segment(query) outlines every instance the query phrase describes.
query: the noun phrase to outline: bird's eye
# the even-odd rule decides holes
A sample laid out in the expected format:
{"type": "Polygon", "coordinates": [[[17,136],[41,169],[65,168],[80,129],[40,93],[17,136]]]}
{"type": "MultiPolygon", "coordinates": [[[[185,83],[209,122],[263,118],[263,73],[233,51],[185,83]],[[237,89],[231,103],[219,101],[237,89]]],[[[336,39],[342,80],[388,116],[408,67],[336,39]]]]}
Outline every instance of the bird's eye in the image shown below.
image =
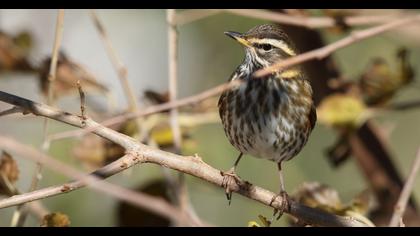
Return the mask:
{"type": "Polygon", "coordinates": [[[271,44],[262,44],[261,47],[263,50],[268,51],[269,51],[273,48],[271,44]]]}

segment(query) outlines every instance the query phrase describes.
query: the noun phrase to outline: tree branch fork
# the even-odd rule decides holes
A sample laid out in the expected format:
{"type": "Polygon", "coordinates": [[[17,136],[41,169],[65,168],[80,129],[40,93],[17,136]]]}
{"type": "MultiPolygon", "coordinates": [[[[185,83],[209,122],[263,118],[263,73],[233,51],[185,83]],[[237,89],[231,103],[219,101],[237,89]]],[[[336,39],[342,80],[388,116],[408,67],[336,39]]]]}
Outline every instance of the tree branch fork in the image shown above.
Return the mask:
{"type": "MultiPolygon", "coordinates": [[[[89,176],[95,175],[104,178],[108,177],[140,163],[152,163],[176,170],[199,178],[222,188],[223,182],[223,177],[219,170],[207,164],[198,155],[192,156],[183,156],[164,151],[145,145],[130,137],[103,126],[89,118],[84,119],[85,124],[81,125],[81,117],[64,111],[1,91],[0,92],[0,100],[20,108],[25,112],[29,112],[37,116],[42,116],[77,127],[85,129],[95,127],[93,132],[102,137],[118,144],[125,148],[127,154],[116,161],[93,172],[89,176]]],[[[285,212],[308,223],[323,226],[367,226],[362,223],[351,218],[334,215],[317,209],[310,208],[291,200],[290,207],[285,212]]],[[[281,207],[281,197],[276,198],[274,202],[270,202],[276,194],[270,191],[257,186],[242,180],[239,184],[235,183],[230,183],[230,189],[239,194],[268,206],[278,209],[281,207]]],[[[51,187],[23,194],[0,200],[0,208],[8,207],[60,194],[66,193],[83,186],[75,184],[76,188],[69,188],[61,189],[61,191],[51,192],[51,187]]],[[[81,182],[75,181],[71,183],[81,182]]],[[[64,186],[72,186],[68,184],[64,186]]]]}

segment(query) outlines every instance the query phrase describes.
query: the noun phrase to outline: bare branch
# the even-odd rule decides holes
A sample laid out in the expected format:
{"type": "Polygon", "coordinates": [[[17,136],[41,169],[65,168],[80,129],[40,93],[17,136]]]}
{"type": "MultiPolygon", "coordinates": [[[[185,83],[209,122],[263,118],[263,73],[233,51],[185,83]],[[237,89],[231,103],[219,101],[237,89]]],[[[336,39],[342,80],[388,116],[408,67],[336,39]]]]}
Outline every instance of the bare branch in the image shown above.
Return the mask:
{"type": "Polygon", "coordinates": [[[88,175],[58,161],[42,153],[31,147],[22,144],[10,138],[0,136],[1,143],[0,146],[6,150],[13,152],[19,155],[41,163],[53,170],[77,180],[62,185],[50,187],[45,189],[23,194],[13,196],[7,199],[2,200],[3,204],[0,208],[16,205],[16,202],[24,200],[26,202],[40,199],[59,194],[67,193],[86,186],[95,190],[97,190],[131,203],[150,211],[168,218],[176,222],[181,221],[185,224],[194,223],[189,221],[182,213],[181,211],[163,199],[150,196],[144,193],[138,192],[104,181],[102,178],[106,178],[109,173],[116,173],[126,169],[134,164],[143,162],[142,156],[135,156],[131,153],[124,156],[104,169],[97,171],[90,175],[88,175]],[[102,170],[107,170],[105,174],[102,170]]]}
{"type": "MultiPolygon", "coordinates": [[[[9,179],[4,173],[0,173],[0,187],[7,191],[3,194],[5,194],[10,197],[14,195],[21,194],[21,192],[17,189],[15,185],[9,181],[9,179]]],[[[49,213],[49,211],[39,202],[32,202],[28,204],[27,205],[28,209],[30,212],[41,220],[45,215],[49,213]]],[[[14,214],[14,216],[20,216],[20,214],[14,214]]],[[[15,219],[11,222],[18,220],[19,219],[15,219]]],[[[13,223],[12,223],[11,225],[18,225],[13,223]]]]}
{"type": "MultiPolygon", "coordinates": [[[[192,10],[185,10],[177,13],[175,20],[176,25],[180,26],[217,14],[221,12],[225,12],[237,15],[263,20],[267,20],[278,23],[303,27],[312,29],[333,27],[337,24],[336,20],[332,17],[325,16],[319,17],[294,16],[289,14],[275,13],[271,11],[258,9],[201,9],[199,10],[196,9],[192,10]]],[[[385,23],[400,18],[404,14],[396,13],[385,15],[361,15],[344,17],[343,21],[346,25],[353,26],[373,25],[376,24],[385,23]]]]}
{"type": "Polygon", "coordinates": [[[384,110],[397,111],[404,111],[420,107],[420,100],[411,100],[413,101],[408,101],[391,104],[383,108],[384,110]]]}
{"type": "MultiPolygon", "coordinates": [[[[127,101],[129,105],[129,111],[134,112],[138,111],[138,103],[134,91],[132,90],[133,86],[131,86],[128,80],[128,73],[127,69],[122,62],[112,44],[108,36],[104,26],[97,15],[94,9],[90,10],[90,15],[99,34],[106,47],[106,50],[112,64],[118,75],[119,80],[124,90],[124,93],[126,97],[127,101]]],[[[141,123],[142,121],[139,117],[136,121],[137,126],[140,140],[142,140],[146,137],[147,130],[141,128],[141,123]]]]}
{"type": "MultiPolygon", "coordinates": [[[[168,59],[169,73],[168,79],[169,89],[169,102],[176,100],[177,94],[178,73],[177,66],[177,59],[178,55],[177,44],[178,39],[177,38],[177,31],[175,23],[175,18],[176,14],[175,9],[168,9],[167,12],[168,36],[168,41],[169,55],[168,59]]],[[[170,120],[171,130],[173,134],[174,140],[174,144],[175,148],[179,153],[181,145],[181,134],[179,125],[178,120],[178,111],[175,107],[170,110],[170,120]]]]}
{"type": "MultiPolygon", "coordinates": [[[[234,14],[263,20],[267,20],[278,23],[284,24],[304,27],[313,29],[316,28],[324,28],[336,26],[336,21],[334,18],[325,16],[323,17],[314,17],[298,16],[294,16],[287,14],[278,13],[266,10],[254,9],[225,9],[224,11],[234,14]]],[[[402,16],[402,14],[391,14],[389,15],[379,15],[357,16],[353,16],[345,17],[343,20],[346,25],[352,26],[356,26],[374,24],[385,23],[390,21],[395,20],[402,16]]]]}
{"type": "Polygon", "coordinates": [[[0,116],[4,116],[17,113],[23,113],[24,111],[23,112],[22,108],[14,106],[14,107],[11,108],[0,112],[0,116]]]}
{"type": "Polygon", "coordinates": [[[194,9],[192,10],[185,10],[177,13],[174,19],[173,23],[179,26],[196,21],[217,14],[221,12],[223,10],[217,9],[194,9]]]}
{"type": "MultiPolygon", "coordinates": [[[[222,84],[210,89],[203,91],[198,94],[187,97],[182,99],[148,107],[140,111],[130,113],[126,113],[121,115],[115,116],[100,123],[105,126],[110,126],[116,124],[122,123],[130,119],[140,116],[145,116],[172,109],[193,104],[196,104],[209,98],[218,95],[224,91],[235,86],[239,85],[240,81],[233,81],[231,82],[222,84]]],[[[48,140],[54,141],[60,139],[83,135],[90,132],[94,131],[97,127],[92,127],[81,130],[78,129],[76,130],[67,131],[51,135],[48,140]]]]}
{"type": "MultiPolygon", "coordinates": [[[[223,177],[220,170],[214,168],[207,164],[198,156],[182,156],[156,149],[150,147],[140,143],[130,137],[100,125],[94,121],[88,118],[85,127],[99,127],[93,132],[96,134],[120,145],[125,148],[130,155],[120,159],[126,161],[123,169],[114,167],[122,162],[117,161],[98,170],[95,175],[104,176],[109,176],[121,171],[132,166],[141,161],[160,165],[188,174],[192,175],[221,187],[223,183],[223,177]]],[[[286,213],[290,214],[300,219],[305,222],[315,225],[334,226],[366,226],[366,225],[351,218],[333,215],[323,211],[307,207],[291,200],[289,209],[286,209],[286,213]]],[[[79,117],[66,112],[63,112],[49,106],[31,101],[17,96],[0,91],[0,101],[2,101],[16,106],[20,106],[36,115],[46,117],[81,128],[79,117]]],[[[243,181],[240,185],[232,182],[229,187],[232,191],[262,203],[268,206],[280,209],[282,200],[279,196],[273,203],[272,200],[277,194],[254,185],[248,182],[243,181]]],[[[33,201],[47,196],[51,196],[59,194],[54,187],[29,193],[30,194],[19,195],[0,201],[0,208],[21,204],[29,201],[33,201]]],[[[4,138],[0,138],[0,147],[6,148],[11,145],[4,138]]],[[[96,181],[94,187],[98,185],[96,181]]]]}
{"type": "Polygon", "coordinates": [[[420,167],[420,147],[417,152],[416,158],[413,163],[408,177],[402,190],[399,198],[397,203],[389,225],[391,227],[395,227],[399,226],[402,221],[402,218],[406,208],[409,199],[414,186],[414,182],[420,167]]]}
{"type": "Polygon", "coordinates": [[[330,44],[318,49],[314,50],[292,57],[288,59],[279,61],[273,65],[257,71],[254,74],[255,77],[262,77],[270,74],[282,69],[305,62],[306,61],[316,59],[320,60],[331,54],[333,52],[337,50],[348,46],[352,44],[363,40],[380,34],[398,27],[407,25],[416,21],[420,20],[420,15],[416,15],[407,17],[400,19],[381,25],[370,28],[364,30],[356,31],[351,32],[349,36],[330,44]]]}
{"type": "MultiPolygon", "coordinates": [[[[168,39],[168,70],[169,74],[168,78],[169,96],[169,102],[175,101],[177,97],[178,77],[178,35],[176,21],[177,14],[175,9],[166,9],[167,17],[168,39]]],[[[187,214],[195,215],[193,208],[190,203],[188,197],[188,192],[184,177],[182,171],[178,177],[177,185],[173,185],[171,186],[176,194],[178,202],[182,211],[183,211],[187,214]]],[[[177,108],[172,108],[170,111],[170,125],[173,136],[174,147],[177,154],[181,154],[181,147],[182,139],[177,108]]],[[[198,216],[194,218],[198,220],[198,216]]]]}
{"type": "Polygon", "coordinates": [[[85,124],[86,117],[85,110],[85,94],[83,90],[79,79],[77,82],[78,92],[79,90],[80,101],[81,117],[81,122],[84,127],[85,124]]]}
{"type": "MultiPolygon", "coordinates": [[[[57,65],[59,49],[60,49],[64,27],[64,9],[59,9],[58,11],[56,23],[55,35],[53,48],[48,77],[47,94],[47,104],[51,105],[53,101],[53,83],[55,82],[56,76],[57,65]]],[[[26,219],[27,213],[24,205],[19,205],[14,213],[14,214],[11,226],[23,226],[26,219]]],[[[37,187],[38,183],[42,177],[42,165],[39,163],[37,163],[36,169],[33,175],[31,185],[28,191],[34,191],[37,187]]],[[[42,148],[45,153],[50,145],[46,145],[48,142],[47,138],[49,121],[46,117],[44,121],[43,132],[43,143],[42,148]]]]}
{"type": "Polygon", "coordinates": [[[54,43],[50,65],[48,77],[48,94],[47,103],[51,103],[53,94],[52,87],[52,83],[55,81],[56,77],[56,73],[58,57],[58,53],[61,45],[63,31],[64,29],[63,25],[64,23],[64,9],[59,9],[58,12],[56,26],[54,43]]]}

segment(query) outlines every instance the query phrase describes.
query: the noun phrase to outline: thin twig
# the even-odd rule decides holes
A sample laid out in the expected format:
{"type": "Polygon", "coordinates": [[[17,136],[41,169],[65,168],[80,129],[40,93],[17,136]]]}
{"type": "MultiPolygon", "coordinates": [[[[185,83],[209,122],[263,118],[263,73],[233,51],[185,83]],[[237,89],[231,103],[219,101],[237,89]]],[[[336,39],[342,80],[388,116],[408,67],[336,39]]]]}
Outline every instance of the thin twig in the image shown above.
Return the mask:
{"type": "MultiPolygon", "coordinates": [[[[118,144],[124,148],[129,155],[114,162],[98,170],[95,174],[105,178],[122,171],[132,166],[141,161],[161,165],[197,177],[214,184],[219,187],[223,187],[223,177],[218,170],[203,162],[201,157],[197,156],[183,156],[152,148],[137,141],[130,137],[105,127],[88,118],[86,121],[86,128],[93,127],[101,127],[93,132],[94,133],[113,142],[118,144]]],[[[338,216],[319,210],[304,206],[294,201],[290,201],[290,207],[284,211],[305,222],[316,225],[331,226],[366,226],[366,225],[351,218],[338,216]]],[[[81,127],[79,117],[66,112],[61,111],[47,105],[42,104],[0,91],[0,100],[13,105],[22,107],[35,115],[47,117],[76,127],[81,127]]],[[[229,187],[232,191],[277,209],[281,208],[283,199],[272,192],[244,181],[239,184],[232,182],[229,187]]],[[[63,193],[52,187],[26,194],[21,195],[17,195],[8,199],[0,200],[0,208],[8,207],[63,193]]],[[[0,147],[6,149],[11,146],[4,138],[0,138],[0,147]]],[[[78,186],[81,182],[75,182],[78,186]]]]}
{"type": "Polygon", "coordinates": [[[254,73],[254,77],[262,77],[270,74],[282,69],[295,65],[299,64],[306,61],[316,59],[320,60],[331,54],[332,52],[368,38],[378,35],[390,30],[395,29],[401,26],[407,25],[416,21],[420,20],[420,15],[415,15],[413,16],[407,17],[377,26],[363,30],[351,32],[349,36],[330,44],[318,49],[307,52],[290,58],[285,60],[280,61],[271,66],[261,69],[254,73]]]}
{"type": "MultiPolygon", "coordinates": [[[[173,108],[177,108],[185,106],[199,103],[211,97],[217,96],[224,91],[240,84],[240,80],[236,80],[231,82],[225,83],[191,96],[174,101],[148,107],[140,111],[130,113],[126,113],[121,115],[115,116],[111,118],[101,122],[100,124],[104,126],[109,126],[117,124],[122,123],[130,119],[141,116],[145,116],[169,110],[173,108]]],[[[80,129],[74,130],[66,131],[50,135],[48,140],[55,141],[61,139],[83,135],[92,132],[99,127],[91,127],[81,130],[80,129]]]]}
{"type": "MultiPolygon", "coordinates": [[[[168,72],[169,102],[175,101],[177,97],[178,77],[178,37],[177,26],[175,21],[177,14],[175,9],[166,9],[167,17],[168,39],[168,72]]],[[[188,190],[185,181],[185,179],[181,171],[178,176],[178,180],[176,185],[171,186],[176,194],[177,200],[182,211],[188,214],[193,214],[194,211],[189,201],[188,196],[188,190]]],[[[175,153],[180,154],[181,152],[181,146],[182,140],[180,127],[178,119],[178,112],[177,108],[172,108],[170,111],[170,126],[173,138],[175,153]]]]}
{"type": "Polygon", "coordinates": [[[221,12],[223,11],[220,9],[192,9],[190,10],[186,10],[179,12],[177,12],[172,23],[177,25],[178,26],[184,25],[198,20],[212,16],[221,12]]]}
{"type": "MultiPolygon", "coordinates": [[[[55,34],[54,42],[48,77],[47,94],[47,104],[51,105],[53,101],[53,84],[56,78],[57,63],[58,59],[58,54],[62,39],[64,19],[64,10],[59,8],[57,16],[55,34]]],[[[23,226],[27,216],[24,204],[17,207],[12,218],[13,218],[11,226],[23,226]]],[[[42,165],[39,163],[37,163],[35,172],[33,175],[31,185],[29,189],[30,192],[36,189],[39,181],[42,177],[42,165]]],[[[41,149],[47,153],[49,145],[46,145],[48,141],[47,139],[49,119],[46,118],[44,121],[43,132],[43,143],[41,149]]]]}
{"type": "MultiPolygon", "coordinates": [[[[39,201],[34,201],[36,202],[31,202],[27,204],[28,208],[29,211],[40,220],[46,215],[50,213],[49,212],[39,201]]],[[[4,193],[6,194],[10,197],[14,195],[17,195],[22,193],[16,188],[16,186],[12,183],[11,183],[7,177],[2,173],[0,173],[0,186],[8,192],[4,193]]]]}
{"type": "MultiPolygon", "coordinates": [[[[47,104],[52,104],[53,100],[53,84],[56,79],[56,75],[58,58],[59,51],[61,44],[64,27],[64,9],[57,10],[58,11],[54,43],[52,53],[48,77],[48,87],[47,104]]],[[[32,191],[36,189],[39,181],[41,177],[42,169],[42,165],[38,165],[36,173],[33,178],[33,180],[31,184],[30,191],[32,191]]],[[[47,139],[48,131],[48,119],[45,119],[43,133],[43,137],[44,143],[47,139]]],[[[42,145],[44,152],[47,152],[47,148],[44,148],[48,145],[42,145]]]]}
{"type": "MultiPolygon", "coordinates": [[[[319,28],[325,28],[332,27],[336,26],[337,22],[334,18],[326,16],[320,17],[293,16],[292,15],[269,11],[268,10],[252,9],[225,9],[224,11],[234,14],[249,17],[255,18],[263,20],[267,20],[278,23],[284,24],[304,27],[312,29],[319,28]]],[[[383,23],[395,20],[401,17],[403,14],[391,14],[389,15],[374,15],[352,16],[344,17],[343,21],[346,25],[350,26],[354,26],[369,25],[383,23]]]]}
{"type": "Polygon", "coordinates": [[[384,110],[397,111],[403,111],[412,109],[420,107],[420,100],[411,100],[413,101],[408,101],[391,104],[383,108],[384,110]]]}
{"type": "Polygon", "coordinates": [[[400,196],[395,206],[395,209],[390,221],[389,226],[391,227],[395,227],[399,226],[402,221],[403,215],[404,213],[409,199],[414,186],[415,179],[419,170],[420,166],[420,148],[419,148],[408,177],[401,192],[400,196]]]}
{"type": "Polygon", "coordinates": [[[81,123],[83,127],[85,124],[86,117],[85,110],[85,94],[83,90],[79,79],[77,82],[78,92],[79,90],[80,101],[81,117],[81,123]]]}
{"type": "MultiPolygon", "coordinates": [[[[127,69],[119,57],[110,40],[103,24],[100,20],[95,11],[96,10],[90,9],[90,15],[99,34],[102,41],[104,42],[107,53],[112,64],[118,75],[120,83],[123,88],[125,96],[129,105],[129,112],[136,112],[139,106],[134,92],[130,83],[128,79],[128,73],[127,69]]],[[[141,129],[142,118],[137,118],[136,121],[139,137],[142,142],[146,136],[148,131],[145,129],[141,129]]]]}
{"type": "MultiPolygon", "coordinates": [[[[169,53],[168,60],[168,67],[169,74],[168,78],[169,90],[169,102],[176,100],[177,94],[178,75],[177,64],[178,51],[177,44],[177,31],[176,26],[174,22],[176,14],[175,9],[168,9],[167,12],[168,36],[168,49],[169,53]]],[[[180,151],[182,139],[181,141],[181,134],[179,125],[178,120],[178,112],[177,108],[172,108],[170,111],[170,122],[171,130],[173,134],[174,147],[179,154],[180,151]]]]}
{"type": "Polygon", "coordinates": [[[17,113],[21,113],[23,112],[22,108],[18,107],[15,107],[15,106],[11,108],[0,112],[0,116],[4,116],[17,113]]]}
{"type": "MultiPolygon", "coordinates": [[[[178,13],[177,14],[175,22],[178,26],[184,25],[222,12],[226,12],[237,15],[254,18],[262,20],[266,20],[278,23],[289,25],[299,26],[312,29],[333,27],[337,25],[337,20],[332,17],[324,16],[318,17],[296,16],[288,14],[276,13],[271,11],[258,9],[201,9],[199,10],[196,9],[192,10],[185,10],[178,13]]],[[[387,15],[368,15],[348,16],[343,18],[344,23],[349,26],[358,26],[379,24],[388,22],[400,18],[403,14],[394,13],[387,15]]]]}

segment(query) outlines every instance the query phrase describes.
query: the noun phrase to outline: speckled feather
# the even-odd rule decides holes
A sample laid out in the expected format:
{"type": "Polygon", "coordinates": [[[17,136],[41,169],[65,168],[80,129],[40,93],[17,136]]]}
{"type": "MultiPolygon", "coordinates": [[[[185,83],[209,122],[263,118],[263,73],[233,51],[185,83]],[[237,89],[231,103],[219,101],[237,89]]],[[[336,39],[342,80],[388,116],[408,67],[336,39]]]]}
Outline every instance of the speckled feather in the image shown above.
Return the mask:
{"type": "MultiPolygon", "coordinates": [[[[316,111],[313,103],[311,86],[301,71],[292,77],[282,78],[281,71],[266,78],[251,78],[252,73],[266,65],[260,65],[251,52],[247,51],[245,59],[232,75],[230,80],[241,80],[245,82],[221,94],[218,105],[220,115],[225,132],[231,144],[242,153],[270,160],[278,163],[292,158],[298,154],[306,143],[316,121],[316,111]]],[[[248,33],[256,29],[251,29],[248,33]]],[[[278,39],[279,34],[275,34],[278,39]]]]}

